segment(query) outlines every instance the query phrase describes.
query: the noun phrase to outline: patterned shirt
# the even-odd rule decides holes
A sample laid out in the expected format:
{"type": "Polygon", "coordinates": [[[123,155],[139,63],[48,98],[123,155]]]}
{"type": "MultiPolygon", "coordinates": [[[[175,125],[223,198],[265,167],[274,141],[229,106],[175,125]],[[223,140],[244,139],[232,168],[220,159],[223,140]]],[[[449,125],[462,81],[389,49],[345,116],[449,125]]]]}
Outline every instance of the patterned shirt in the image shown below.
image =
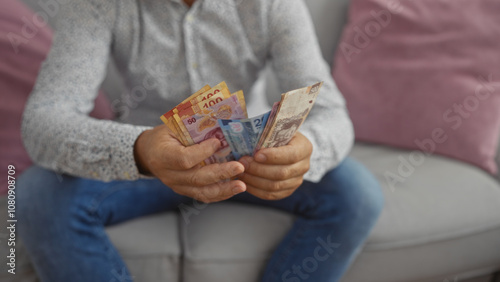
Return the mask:
{"type": "Polygon", "coordinates": [[[257,94],[250,93],[262,69],[269,63],[276,75],[280,90],[285,92],[324,80],[324,84],[313,109],[300,130],[313,144],[311,167],[304,179],[317,182],[346,156],[353,143],[353,132],[344,101],[331,76],[328,64],[323,59],[306,5],[300,0],[197,0],[190,9],[182,0],[74,0],[60,6],[52,48],[42,68],[25,110],[22,127],[23,138],[27,151],[36,164],[59,172],[106,181],[121,179],[133,180],[140,177],[133,155],[134,142],[143,131],[161,123],[160,116],[206,84],[214,85],[225,80],[230,90],[243,90],[247,100],[257,99],[257,94]],[[124,99],[113,101],[112,107],[120,116],[114,121],[92,119],[88,115],[93,107],[97,91],[106,74],[108,60],[113,60],[124,80],[128,90],[124,99]]]}

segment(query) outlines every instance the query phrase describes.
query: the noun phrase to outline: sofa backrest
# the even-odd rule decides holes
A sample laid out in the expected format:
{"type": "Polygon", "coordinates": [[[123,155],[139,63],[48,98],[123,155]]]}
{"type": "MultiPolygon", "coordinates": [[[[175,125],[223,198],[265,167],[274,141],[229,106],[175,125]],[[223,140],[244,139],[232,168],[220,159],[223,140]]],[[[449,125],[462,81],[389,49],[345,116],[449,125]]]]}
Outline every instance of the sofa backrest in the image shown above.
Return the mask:
{"type": "Polygon", "coordinates": [[[500,139],[499,142],[497,149],[497,155],[496,160],[497,166],[499,169],[497,173],[497,179],[500,183],[500,139]]]}
{"type": "Polygon", "coordinates": [[[316,30],[319,43],[323,53],[324,58],[329,62],[331,62],[335,52],[338,41],[342,33],[343,28],[347,19],[347,13],[349,1],[347,0],[305,0],[311,14],[316,30]]]}

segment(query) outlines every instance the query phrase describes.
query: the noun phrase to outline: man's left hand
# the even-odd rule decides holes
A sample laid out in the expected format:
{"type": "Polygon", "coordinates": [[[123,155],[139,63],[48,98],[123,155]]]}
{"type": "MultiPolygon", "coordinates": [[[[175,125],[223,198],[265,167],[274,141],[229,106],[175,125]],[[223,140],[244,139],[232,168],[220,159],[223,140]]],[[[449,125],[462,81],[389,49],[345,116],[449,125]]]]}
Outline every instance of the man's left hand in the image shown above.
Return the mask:
{"type": "Polygon", "coordinates": [[[239,176],[239,179],[246,183],[248,192],[259,198],[267,200],[279,200],[289,196],[303,183],[303,176],[309,170],[310,164],[310,159],[313,147],[310,141],[298,131],[287,146],[271,148],[265,148],[258,151],[253,158],[248,156],[242,157],[240,161],[245,167],[244,173],[239,176]]]}

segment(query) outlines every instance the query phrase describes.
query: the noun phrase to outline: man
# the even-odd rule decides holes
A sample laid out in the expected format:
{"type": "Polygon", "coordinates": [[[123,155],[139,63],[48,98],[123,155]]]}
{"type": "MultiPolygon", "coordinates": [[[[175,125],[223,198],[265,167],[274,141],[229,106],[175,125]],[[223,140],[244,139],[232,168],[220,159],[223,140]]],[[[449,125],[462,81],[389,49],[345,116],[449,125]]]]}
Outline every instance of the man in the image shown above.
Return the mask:
{"type": "Polygon", "coordinates": [[[182,203],[192,202],[192,198],[205,202],[215,202],[228,199],[281,209],[295,214],[298,218],[268,262],[261,281],[337,281],[352,261],[380,213],[382,201],[378,183],[360,164],[345,158],[352,144],[353,133],[343,100],[330,75],[327,64],[323,61],[306,7],[301,0],[184,0],[75,0],[61,6],[53,47],[42,69],[24,114],[23,135],[26,148],[37,165],[26,172],[19,183],[19,199],[20,233],[42,281],[110,281],[113,269],[126,270],[125,264],[103,231],[105,226],[148,214],[176,209],[182,203]],[[216,138],[185,148],[159,120],[159,116],[207,83],[213,85],[225,79],[230,89],[241,89],[248,94],[260,72],[267,63],[272,65],[283,92],[324,80],[324,85],[313,109],[301,129],[286,146],[265,149],[236,161],[199,167],[199,163],[209,157],[222,146],[216,138]],[[121,122],[95,120],[88,117],[96,91],[105,74],[108,58],[115,61],[132,95],[142,97],[135,107],[122,112],[121,122]],[[338,247],[333,254],[321,254],[322,261],[317,270],[306,277],[300,268],[302,261],[314,251],[319,237],[338,247]],[[54,177],[52,170],[66,173],[61,182],[54,177]]]}

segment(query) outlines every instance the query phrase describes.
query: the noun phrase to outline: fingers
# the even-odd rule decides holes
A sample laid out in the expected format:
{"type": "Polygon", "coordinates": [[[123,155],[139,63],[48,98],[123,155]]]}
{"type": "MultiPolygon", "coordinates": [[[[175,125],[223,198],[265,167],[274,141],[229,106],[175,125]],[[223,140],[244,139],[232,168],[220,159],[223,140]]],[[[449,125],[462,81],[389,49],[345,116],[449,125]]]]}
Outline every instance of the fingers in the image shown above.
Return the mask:
{"type": "Polygon", "coordinates": [[[247,185],[247,192],[259,198],[267,200],[278,200],[290,196],[303,182],[303,176],[309,170],[310,164],[310,158],[312,151],[312,145],[306,137],[298,132],[288,145],[277,148],[269,148],[259,151],[254,158],[248,157],[244,157],[239,160],[245,168],[245,172],[238,177],[247,185]]]}
{"type": "Polygon", "coordinates": [[[232,181],[222,182],[216,183],[202,187],[180,186],[172,189],[176,192],[182,195],[190,197],[202,202],[209,203],[225,200],[235,195],[246,191],[246,184],[239,180],[234,180],[232,181]]]}
{"type": "Polygon", "coordinates": [[[211,156],[220,149],[221,145],[220,141],[215,138],[210,139],[200,143],[187,147],[183,146],[173,135],[169,128],[165,125],[160,125],[151,130],[145,132],[139,136],[134,147],[134,153],[141,162],[156,176],[158,176],[159,171],[164,169],[181,170],[186,170],[192,168],[211,156]]]}
{"type": "Polygon", "coordinates": [[[162,174],[161,180],[174,191],[179,194],[187,196],[206,203],[221,201],[229,198],[235,195],[246,191],[246,184],[240,180],[228,180],[240,174],[244,171],[243,164],[236,162],[229,162],[220,164],[213,164],[202,167],[198,166],[188,170],[181,171],[169,170],[165,170],[162,174]]]}
{"type": "Polygon", "coordinates": [[[288,145],[280,147],[272,148],[268,148],[262,149],[256,153],[255,158],[256,161],[261,163],[279,165],[287,165],[296,163],[306,158],[309,158],[312,153],[312,145],[310,141],[303,135],[299,132],[297,132],[288,145]]]}
{"type": "Polygon", "coordinates": [[[198,144],[193,145],[188,147],[181,146],[177,147],[179,150],[174,150],[167,152],[166,158],[168,158],[168,163],[170,164],[169,169],[180,170],[186,170],[190,169],[194,167],[208,158],[218,151],[221,146],[220,141],[214,138],[206,140],[198,144]]]}
{"type": "Polygon", "coordinates": [[[201,167],[196,166],[188,170],[166,170],[162,175],[163,182],[170,186],[179,185],[185,186],[200,187],[213,184],[222,181],[233,178],[244,172],[244,167],[241,163],[233,161],[234,162],[212,164],[201,167]]]}
{"type": "Polygon", "coordinates": [[[243,181],[247,186],[247,192],[259,198],[266,200],[278,200],[290,196],[303,182],[303,176],[309,168],[309,158],[298,163],[291,165],[270,165],[258,163],[247,157],[248,159],[242,158],[242,162],[246,164],[245,172],[239,176],[239,179],[243,181]]]}
{"type": "Polygon", "coordinates": [[[260,190],[271,192],[278,192],[283,190],[296,189],[301,185],[303,181],[303,177],[299,176],[282,180],[272,180],[252,175],[245,173],[239,176],[239,180],[242,180],[246,185],[254,187],[260,190]]]}
{"type": "Polygon", "coordinates": [[[289,165],[275,165],[263,164],[255,161],[250,157],[242,157],[239,162],[245,167],[245,174],[248,174],[275,181],[285,180],[297,177],[302,176],[309,170],[309,159],[304,159],[296,163],[289,165]]]}
{"type": "Polygon", "coordinates": [[[195,172],[191,174],[191,178],[189,179],[189,183],[194,186],[203,186],[222,181],[233,178],[240,174],[244,172],[244,166],[238,162],[235,161],[226,163],[208,165],[196,170],[195,172]]]}
{"type": "Polygon", "coordinates": [[[183,146],[166,126],[158,126],[151,130],[147,131],[139,136],[136,142],[137,151],[134,146],[134,157],[138,160],[143,160],[152,173],[175,192],[204,202],[211,202],[222,201],[246,190],[246,184],[240,180],[229,180],[240,174],[244,171],[244,166],[237,161],[218,164],[213,164],[201,167],[200,163],[211,156],[220,149],[221,145],[220,141],[214,138],[188,147],[183,146]]]}
{"type": "Polygon", "coordinates": [[[271,190],[261,189],[260,187],[247,184],[246,189],[247,192],[261,199],[268,200],[279,200],[287,197],[293,194],[293,193],[300,184],[298,184],[296,188],[281,189],[270,191],[271,190]]]}

